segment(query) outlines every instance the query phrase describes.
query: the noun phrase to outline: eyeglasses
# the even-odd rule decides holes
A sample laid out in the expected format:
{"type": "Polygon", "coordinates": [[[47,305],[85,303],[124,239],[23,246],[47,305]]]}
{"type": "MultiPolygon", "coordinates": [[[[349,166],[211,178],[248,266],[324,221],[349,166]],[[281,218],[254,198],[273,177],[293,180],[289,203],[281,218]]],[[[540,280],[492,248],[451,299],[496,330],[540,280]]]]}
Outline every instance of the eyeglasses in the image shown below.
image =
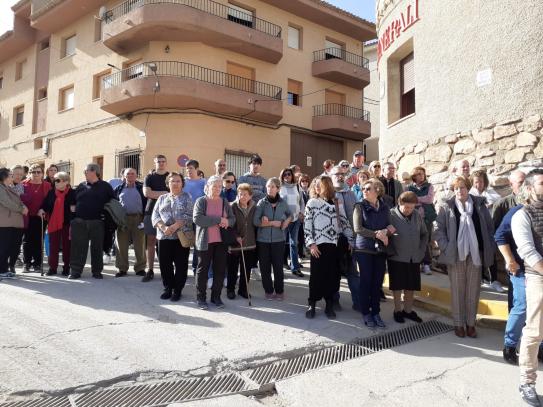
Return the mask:
{"type": "Polygon", "coordinates": [[[232,184],[235,182],[232,180],[223,180],[224,183],[228,184],[232,184]]]}
{"type": "Polygon", "coordinates": [[[349,167],[349,164],[342,164],[341,167],[345,167],[345,168],[349,167]]]}
{"type": "Polygon", "coordinates": [[[369,192],[373,190],[371,187],[366,187],[361,190],[364,192],[369,192]]]}
{"type": "Polygon", "coordinates": [[[32,171],[29,173],[34,174],[41,174],[44,172],[40,171],[32,171]]]}
{"type": "Polygon", "coordinates": [[[57,183],[63,182],[66,182],[66,180],[60,179],[59,180],[58,178],[54,180],[55,185],[57,183]]]}
{"type": "Polygon", "coordinates": [[[373,168],[381,168],[381,165],[374,165],[373,168]]]}

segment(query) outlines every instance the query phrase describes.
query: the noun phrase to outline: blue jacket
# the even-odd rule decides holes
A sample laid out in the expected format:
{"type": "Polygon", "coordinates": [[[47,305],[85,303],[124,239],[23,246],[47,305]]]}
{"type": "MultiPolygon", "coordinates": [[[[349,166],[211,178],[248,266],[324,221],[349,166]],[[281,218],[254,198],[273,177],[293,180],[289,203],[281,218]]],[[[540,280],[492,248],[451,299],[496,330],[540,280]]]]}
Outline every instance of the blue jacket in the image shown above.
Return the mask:
{"type": "Polygon", "coordinates": [[[231,203],[235,201],[237,197],[237,190],[234,188],[229,189],[227,190],[223,187],[220,195],[221,197],[226,199],[229,203],[231,203]]]}
{"type": "Polygon", "coordinates": [[[265,197],[258,201],[254,216],[254,225],[258,228],[257,233],[257,242],[268,243],[285,242],[285,233],[280,227],[262,227],[262,217],[266,216],[269,221],[283,221],[292,216],[292,214],[285,200],[279,198],[275,209],[266,197],[265,197]]]}
{"type": "Polygon", "coordinates": [[[513,238],[511,223],[513,215],[519,210],[522,209],[523,205],[517,205],[512,208],[507,212],[498,228],[494,234],[494,238],[498,246],[503,245],[509,245],[516,262],[519,266],[519,272],[524,273],[524,262],[520,257],[517,252],[517,247],[513,238]]]}
{"type": "Polygon", "coordinates": [[[371,252],[376,251],[375,244],[377,243],[373,233],[378,230],[384,229],[391,224],[390,217],[390,208],[380,199],[378,208],[374,208],[368,201],[363,200],[355,205],[353,218],[354,227],[354,231],[356,235],[355,248],[359,250],[363,250],[371,252]]]}

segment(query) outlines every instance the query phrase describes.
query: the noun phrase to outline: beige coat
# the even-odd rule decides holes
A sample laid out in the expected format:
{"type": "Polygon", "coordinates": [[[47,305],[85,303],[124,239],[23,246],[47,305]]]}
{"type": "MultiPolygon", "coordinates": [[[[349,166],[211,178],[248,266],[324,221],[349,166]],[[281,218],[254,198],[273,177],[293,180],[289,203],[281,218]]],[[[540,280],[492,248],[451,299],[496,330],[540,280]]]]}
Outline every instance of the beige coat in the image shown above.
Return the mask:
{"type": "Polygon", "coordinates": [[[4,227],[23,228],[24,226],[22,213],[24,208],[24,206],[18,195],[7,186],[0,183],[0,227],[4,227]]]}

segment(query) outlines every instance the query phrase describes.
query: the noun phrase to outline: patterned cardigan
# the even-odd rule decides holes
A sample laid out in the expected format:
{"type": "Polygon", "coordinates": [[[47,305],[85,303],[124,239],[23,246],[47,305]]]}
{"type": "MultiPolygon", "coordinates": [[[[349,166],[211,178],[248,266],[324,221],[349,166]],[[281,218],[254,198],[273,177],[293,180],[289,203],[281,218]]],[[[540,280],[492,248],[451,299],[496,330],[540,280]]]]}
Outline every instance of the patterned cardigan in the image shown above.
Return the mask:
{"type": "MultiPolygon", "coordinates": [[[[157,199],[152,215],[152,225],[156,228],[157,222],[162,221],[167,227],[173,224],[178,220],[184,220],[185,224],[180,228],[184,231],[188,231],[192,230],[192,225],[193,205],[191,197],[187,192],[183,192],[179,195],[175,196],[170,193],[162,195],[157,199]]],[[[177,234],[166,236],[161,230],[157,228],[157,239],[162,240],[166,239],[170,240],[174,240],[178,239],[177,234]]]]}
{"type": "Polygon", "coordinates": [[[304,227],[305,243],[308,248],[314,243],[318,245],[324,243],[337,244],[338,240],[339,234],[344,234],[352,245],[353,232],[342,205],[339,205],[339,229],[336,212],[336,208],[334,203],[330,203],[321,198],[312,198],[307,203],[305,209],[304,227]]]}

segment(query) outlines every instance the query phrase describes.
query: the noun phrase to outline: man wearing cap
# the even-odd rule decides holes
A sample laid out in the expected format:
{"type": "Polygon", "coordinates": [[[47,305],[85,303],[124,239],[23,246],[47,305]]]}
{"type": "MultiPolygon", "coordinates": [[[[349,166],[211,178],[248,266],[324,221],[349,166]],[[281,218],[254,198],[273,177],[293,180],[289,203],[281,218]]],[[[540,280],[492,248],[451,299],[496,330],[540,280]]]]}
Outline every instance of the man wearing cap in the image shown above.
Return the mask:
{"type": "Polygon", "coordinates": [[[352,163],[350,165],[350,175],[347,176],[346,182],[350,188],[357,183],[357,175],[358,171],[363,170],[367,170],[368,166],[365,163],[365,157],[363,151],[358,150],[353,153],[352,163]]]}

